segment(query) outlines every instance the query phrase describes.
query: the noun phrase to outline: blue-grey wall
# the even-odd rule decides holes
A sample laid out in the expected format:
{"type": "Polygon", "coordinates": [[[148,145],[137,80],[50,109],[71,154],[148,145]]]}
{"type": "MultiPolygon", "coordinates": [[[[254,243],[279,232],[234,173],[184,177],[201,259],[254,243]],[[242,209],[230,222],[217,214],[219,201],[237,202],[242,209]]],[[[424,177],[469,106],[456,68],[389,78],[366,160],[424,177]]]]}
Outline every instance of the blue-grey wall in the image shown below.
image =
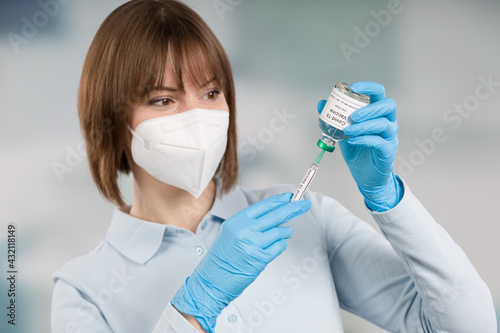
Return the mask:
{"type": "MultiPolygon", "coordinates": [[[[484,81],[500,82],[499,1],[394,1],[203,0],[187,2],[207,21],[223,44],[232,62],[237,91],[241,168],[240,185],[262,187],[278,183],[297,183],[318,151],[314,145],[320,134],[317,124],[316,102],[327,97],[335,81],[371,80],[385,84],[387,95],[397,100],[400,140],[396,169],[432,214],[466,252],[500,304],[499,242],[500,220],[496,209],[500,198],[500,130],[500,85],[484,86],[484,81]],[[279,128],[271,125],[280,122],[279,128]]],[[[104,18],[124,1],[64,0],[65,4],[41,6],[38,1],[3,0],[0,4],[0,232],[4,233],[9,223],[18,225],[18,285],[23,303],[18,319],[31,331],[49,332],[50,302],[52,289],[51,274],[65,262],[92,249],[103,237],[109,223],[113,207],[101,198],[93,183],[85,160],[76,109],[76,94],[84,57],[93,37],[104,18]]],[[[331,195],[373,225],[339,151],[325,157],[312,189],[331,195]]],[[[383,332],[360,319],[344,313],[345,332],[383,332]]],[[[122,185],[127,198],[131,198],[131,179],[123,178],[122,185]]],[[[0,237],[0,246],[5,247],[5,239],[0,237]]],[[[0,330],[7,329],[2,318],[0,330]]],[[[2,288],[0,302],[6,299],[2,288]]],[[[46,4],[59,2],[41,0],[46,4]]]]}

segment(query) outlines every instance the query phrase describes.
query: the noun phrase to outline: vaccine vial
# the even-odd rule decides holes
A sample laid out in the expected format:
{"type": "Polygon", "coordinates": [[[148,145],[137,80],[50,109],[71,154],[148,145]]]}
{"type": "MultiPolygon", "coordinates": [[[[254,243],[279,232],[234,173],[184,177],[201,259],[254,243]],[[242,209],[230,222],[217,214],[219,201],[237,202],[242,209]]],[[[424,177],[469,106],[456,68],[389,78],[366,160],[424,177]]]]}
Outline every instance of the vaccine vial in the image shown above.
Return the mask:
{"type": "Polygon", "coordinates": [[[369,96],[364,94],[359,94],[351,90],[348,84],[341,82],[337,82],[334,87],[319,117],[319,125],[323,133],[321,138],[318,142],[317,145],[322,149],[329,152],[333,152],[337,141],[347,138],[343,131],[348,126],[352,124],[350,116],[354,111],[369,104],[370,100],[369,96]]]}

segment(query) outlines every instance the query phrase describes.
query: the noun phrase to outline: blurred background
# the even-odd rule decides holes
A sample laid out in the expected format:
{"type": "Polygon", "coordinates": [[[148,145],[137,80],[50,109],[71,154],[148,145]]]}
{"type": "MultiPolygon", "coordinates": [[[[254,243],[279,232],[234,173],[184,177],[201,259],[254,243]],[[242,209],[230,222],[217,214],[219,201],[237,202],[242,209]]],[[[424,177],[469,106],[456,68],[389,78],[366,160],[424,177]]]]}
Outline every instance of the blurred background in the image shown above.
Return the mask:
{"type": "MultiPolygon", "coordinates": [[[[464,250],[490,288],[500,310],[500,219],[496,210],[499,201],[500,139],[500,45],[497,40],[500,29],[500,2],[496,0],[390,1],[207,0],[203,1],[186,0],[206,21],[220,39],[232,63],[236,83],[241,165],[240,185],[257,188],[280,183],[298,183],[318,151],[315,142],[320,136],[317,120],[316,102],[327,98],[335,82],[375,81],[384,84],[388,96],[397,100],[400,131],[400,144],[395,168],[435,218],[464,250]]],[[[6,225],[15,224],[17,235],[17,330],[7,324],[2,310],[0,332],[49,332],[53,272],[64,263],[93,249],[105,235],[114,208],[99,195],[90,176],[79,126],[76,105],[79,80],[87,50],[98,28],[107,15],[125,1],[99,0],[0,0],[0,232],[1,270],[6,273],[6,225]]],[[[312,189],[333,196],[356,214],[375,226],[338,150],[325,157],[312,189]]],[[[343,313],[345,333],[385,332],[351,314],[343,313]]],[[[7,307],[6,279],[0,279],[0,309],[7,307]]],[[[122,177],[121,186],[129,203],[132,193],[131,178],[122,177]]]]}

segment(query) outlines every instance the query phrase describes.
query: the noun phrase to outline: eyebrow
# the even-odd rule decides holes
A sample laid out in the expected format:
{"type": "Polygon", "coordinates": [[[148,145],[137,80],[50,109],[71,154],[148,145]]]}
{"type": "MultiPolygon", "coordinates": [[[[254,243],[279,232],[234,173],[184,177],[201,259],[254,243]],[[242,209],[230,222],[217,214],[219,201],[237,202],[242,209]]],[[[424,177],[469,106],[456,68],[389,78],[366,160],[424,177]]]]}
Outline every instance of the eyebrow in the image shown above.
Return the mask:
{"type": "MultiPolygon", "coordinates": [[[[170,91],[174,92],[180,90],[177,88],[161,86],[155,86],[148,90],[149,92],[158,91],[170,91]]],[[[214,78],[211,79],[210,79],[201,85],[200,84],[199,88],[203,88],[209,85],[214,81],[215,81],[217,80],[214,78]]]]}

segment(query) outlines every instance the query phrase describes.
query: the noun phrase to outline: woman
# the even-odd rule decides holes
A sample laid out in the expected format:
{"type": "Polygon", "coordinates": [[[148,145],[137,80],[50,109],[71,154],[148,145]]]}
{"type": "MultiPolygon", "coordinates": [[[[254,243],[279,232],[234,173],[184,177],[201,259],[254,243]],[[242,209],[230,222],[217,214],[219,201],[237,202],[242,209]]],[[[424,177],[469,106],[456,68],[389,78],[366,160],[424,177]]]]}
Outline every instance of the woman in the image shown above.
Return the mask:
{"type": "MultiPolygon", "coordinates": [[[[229,61],[220,43],[200,17],[185,5],[173,0],[137,0],[128,2],[112,12],[99,29],[89,50],[82,74],[79,97],[79,115],[87,146],[89,163],[96,184],[104,196],[118,206],[104,240],[89,254],[72,260],[56,272],[52,311],[53,332],[342,332],[340,307],[357,314],[387,330],[397,332],[495,332],[496,323],[489,290],[461,250],[425,210],[401,179],[394,175],[392,167],[397,146],[396,104],[385,96],[383,86],[370,82],[359,82],[351,86],[352,90],[370,95],[371,104],[353,114],[354,124],[344,130],[351,137],[338,143],[369,209],[388,241],[330,197],[308,192],[305,200],[290,202],[292,186],[279,186],[257,191],[236,186],[237,170],[234,85],[229,61]],[[120,172],[134,174],[134,196],[131,206],[125,205],[116,181],[120,172]]],[[[317,105],[320,112],[324,105],[323,101],[317,105]]]]}

